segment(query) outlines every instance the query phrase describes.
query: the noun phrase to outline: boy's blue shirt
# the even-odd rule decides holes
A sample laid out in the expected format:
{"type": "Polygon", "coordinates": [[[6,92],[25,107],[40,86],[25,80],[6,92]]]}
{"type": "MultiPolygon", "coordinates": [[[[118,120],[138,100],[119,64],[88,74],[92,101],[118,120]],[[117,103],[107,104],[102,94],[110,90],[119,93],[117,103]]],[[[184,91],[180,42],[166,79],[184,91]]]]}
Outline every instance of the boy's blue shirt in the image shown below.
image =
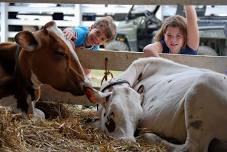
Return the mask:
{"type": "MultiPolygon", "coordinates": [[[[86,46],[85,44],[87,36],[89,32],[89,27],[85,26],[77,26],[79,27],[75,27],[74,30],[74,31],[77,35],[77,39],[74,40],[74,43],[76,47],[83,46],[85,47],[86,46]]],[[[89,48],[89,49],[94,51],[98,51],[99,49],[99,45],[94,45],[89,48]]]]}

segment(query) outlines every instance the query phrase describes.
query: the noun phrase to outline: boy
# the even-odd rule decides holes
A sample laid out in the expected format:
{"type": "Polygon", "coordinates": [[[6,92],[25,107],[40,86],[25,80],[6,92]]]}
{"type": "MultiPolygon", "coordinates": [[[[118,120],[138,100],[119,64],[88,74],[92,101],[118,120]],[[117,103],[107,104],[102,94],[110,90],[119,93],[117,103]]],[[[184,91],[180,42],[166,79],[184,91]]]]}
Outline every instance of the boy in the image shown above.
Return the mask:
{"type": "Polygon", "coordinates": [[[113,21],[112,17],[108,16],[104,17],[103,17],[98,20],[90,27],[85,26],[81,26],[73,28],[67,28],[62,32],[64,32],[67,39],[74,41],[75,47],[83,47],[88,48],[91,50],[98,50],[100,45],[102,45],[110,41],[115,38],[116,32],[116,26],[113,22],[113,21]]]}
{"type": "MultiPolygon", "coordinates": [[[[112,17],[108,16],[104,17],[103,17],[98,20],[90,27],[85,26],[81,26],[73,28],[67,28],[63,30],[64,34],[65,34],[66,38],[73,41],[75,45],[75,48],[82,47],[90,49],[88,50],[98,51],[100,45],[103,45],[108,42],[114,39],[114,38],[116,34],[116,26],[113,22],[113,21],[112,17]]],[[[89,78],[90,70],[91,69],[85,69],[85,74],[89,75],[88,76],[89,78]]]]}

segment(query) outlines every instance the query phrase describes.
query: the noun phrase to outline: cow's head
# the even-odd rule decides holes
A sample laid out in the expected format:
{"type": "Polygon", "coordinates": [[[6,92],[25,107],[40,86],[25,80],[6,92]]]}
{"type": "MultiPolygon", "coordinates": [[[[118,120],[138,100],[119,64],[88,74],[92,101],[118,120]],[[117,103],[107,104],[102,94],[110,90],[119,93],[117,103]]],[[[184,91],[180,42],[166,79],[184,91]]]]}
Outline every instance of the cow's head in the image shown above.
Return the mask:
{"type": "Polygon", "coordinates": [[[19,32],[15,37],[15,41],[18,43],[21,48],[18,58],[18,62],[22,75],[27,79],[31,81],[34,88],[38,87],[42,83],[48,84],[61,91],[66,91],[71,93],[75,95],[81,95],[85,93],[92,102],[96,102],[96,97],[94,91],[84,73],[83,69],[75,52],[69,40],[65,39],[63,32],[56,26],[55,22],[51,21],[45,25],[42,29],[33,33],[26,31],[19,32]]]}
{"type": "Polygon", "coordinates": [[[143,110],[141,106],[142,98],[141,94],[137,92],[126,83],[123,81],[125,83],[113,85],[112,84],[110,88],[104,90],[105,93],[109,92],[109,96],[106,97],[106,103],[102,104],[100,120],[101,129],[105,131],[108,135],[118,138],[124,139],[132,141],[135,141],[134,135],[138,122],[142,115],[143,110]]]}

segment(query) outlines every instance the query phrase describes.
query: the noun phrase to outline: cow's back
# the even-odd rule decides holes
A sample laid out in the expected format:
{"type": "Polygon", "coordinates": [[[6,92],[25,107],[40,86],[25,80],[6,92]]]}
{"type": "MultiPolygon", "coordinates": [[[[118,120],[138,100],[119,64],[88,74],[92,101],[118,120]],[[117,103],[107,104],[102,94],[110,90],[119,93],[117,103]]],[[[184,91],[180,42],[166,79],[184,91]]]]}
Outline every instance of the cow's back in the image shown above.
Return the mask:
{"type": "Polygon", "coordinates": [[[210,70],[199,69],[188,67],[180,67],[176,66],[175,69],[168,69],[172,70],[171,74],[163,74],[163,72],[159,75],[157,70],[155,75],[152,75],[141,81],[137,86],[144,85],[145,92],[144,97],[143,105],[144,112],[144,116],[142,120],[140,125],[160,135],[170,139],[174,138],[179,142],[184,142],[186,137],[185,121],[184,110],[184,98],[188,91],[202,74],[207,71],[208,72],[210,70]],[[176,70],[176,72],[173,71],[176,70]]]}

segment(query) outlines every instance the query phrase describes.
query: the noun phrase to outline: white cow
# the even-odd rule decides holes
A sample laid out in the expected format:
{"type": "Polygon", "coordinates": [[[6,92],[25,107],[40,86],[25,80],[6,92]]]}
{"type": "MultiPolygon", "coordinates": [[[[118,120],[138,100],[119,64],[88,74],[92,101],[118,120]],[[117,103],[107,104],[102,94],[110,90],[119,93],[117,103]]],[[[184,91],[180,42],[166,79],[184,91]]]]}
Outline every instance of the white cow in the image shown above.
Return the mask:
{"type": "Polygon", "coordinates": [[[162,143],[167,146],[168,151],[175,151],[180,152],[184,151],[191,152],[201,152],[216,151],[227,150],[227,89],[227,76],[205,69],[194,68],[180,64],[164,59],[151,57],[137,60],[132,63],[127,70],[101,87],[102,92],[113,92],[106,98],[106,102],[102,106],[100,120],[100,126],[108,135],[119,138],[129,139],[135,141],[134,134],[136,128],[140,130],[140,135],[142,135],[151,143],[162,143]]]}

